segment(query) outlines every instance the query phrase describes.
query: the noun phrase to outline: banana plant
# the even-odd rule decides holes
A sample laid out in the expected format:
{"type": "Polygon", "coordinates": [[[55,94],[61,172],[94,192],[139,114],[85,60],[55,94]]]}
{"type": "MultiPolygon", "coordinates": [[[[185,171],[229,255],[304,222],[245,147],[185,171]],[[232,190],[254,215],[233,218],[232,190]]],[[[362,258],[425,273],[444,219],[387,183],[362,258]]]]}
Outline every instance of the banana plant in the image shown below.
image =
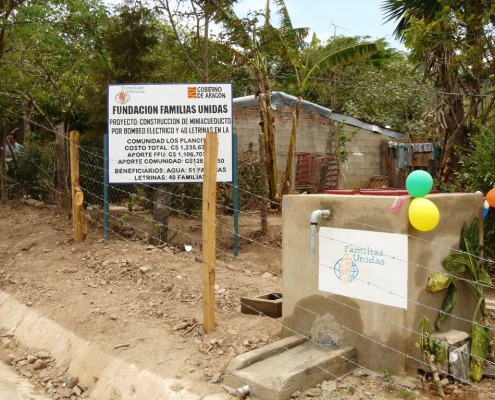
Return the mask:
{"type": "Polygon", "coordinates": [[[427,361],[434,378],[435,385],[440,396],[444,396],[443,387],[437,370],[436,363],[441,364],[445,361],[447,352],[445,347],[444,347],[432,337],[432,330],[429,319],[425,316],[423,316],[420,325],[420,337],[416,345],[421,351],[426,361],[427,361]]]}
{"type": "Polygon", "coordinates": [[[271,14],[270,7],[270,0],[266,0],[265,8],[261,16],[265,21],[260,27],[257,17],[241,19],[235,13],[232,5],[218,6],[216,13],[215,22],[223,24],[225,33],[221,35],[221,41],[211,43],[226,49],[232,54],[233,65],[247,68],[251,71],[256,85],[255,89],[260,115],[260,125],[264,140],[267,163],[266,167],[271,201],[279,201],[280,197],[277,191],[278,175],[275,147],[275,131],[273,111],[271,103],[272,87],[270,72],[270,61],[276,48],[280,47],[278,36],[270,21],[271,14]]]}
{"type": "Polygon", "coordinates": [[[436,327],[440,330],[451,313],[457,300],[457,293],[461,285],[467,288],[476,300],[476,306],[473,313],[471,331],[471,350],[470,373],[471,379],[477,383],[481,380],[483,373],[483,363],[493,347],[487,328],[487,313],[484,294],[484,287],[493,287],[490,276],[480,261],[479,256],[482,250],[479,238],[479,219],[475,218],[470,225],[465,223],[461,229],[460,251],[448,255],[442,262],[443,267],[449,273],[437,273],[429,275],[427,286],[427,291],[434,292],[447,289],[447,294],[440,313],[435,323],[436,327]],[[477,320],[478,313],[482,319],[477,320]]]}
{"type": "Polygon", "coordinates": [[[281,58],[293,69],[296,80],[297,89],[295,108],[293,115],[291,133],[285,171],[279,183],[279,191],[283,195],[288,193],[293,185],[292,169],[296,147],[296,135],[304,92],[307,88],[312,77],[321,70],[343,65],[370,56],[378,51],[377,43],[362,43],[342,49],[334,51],[314,60],[315,51],[321,43],[314,33],[308,44],[304,44],[309,34],[309,28],[294,28],[284,0],[275,0],[281,20],[279,34],[281,45],[279,49],[281,58]]]}

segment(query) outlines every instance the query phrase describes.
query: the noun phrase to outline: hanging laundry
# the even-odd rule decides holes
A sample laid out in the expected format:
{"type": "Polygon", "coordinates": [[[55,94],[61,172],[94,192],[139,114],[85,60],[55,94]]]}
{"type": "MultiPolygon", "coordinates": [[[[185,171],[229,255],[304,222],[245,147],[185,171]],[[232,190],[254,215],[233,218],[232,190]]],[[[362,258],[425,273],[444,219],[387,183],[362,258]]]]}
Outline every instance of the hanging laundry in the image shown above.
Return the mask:
{"type": "Polygon", "coordinates": [[[399,143],[397,147],[397,149],[396,164],[397,168],[404,170],[410,169],[412,166],[412,162],[411,158],[412,154],[412,147],[410,144],[404,143],[399,143]]]}

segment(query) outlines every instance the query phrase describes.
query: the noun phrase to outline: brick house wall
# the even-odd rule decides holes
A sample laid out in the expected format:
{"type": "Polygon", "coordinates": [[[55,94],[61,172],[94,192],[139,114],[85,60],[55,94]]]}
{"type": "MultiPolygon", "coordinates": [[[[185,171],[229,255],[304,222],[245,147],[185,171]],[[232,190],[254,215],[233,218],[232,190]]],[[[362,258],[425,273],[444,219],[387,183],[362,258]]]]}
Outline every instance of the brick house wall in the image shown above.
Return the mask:
{"type": "MultiPolygon", "coordinates": [[[[296,152],[320,153],[326,155],[333,155],[337,140],[337,132],[338,120],[344,123],[344,131],[350,136],[357,132],[353,139],[346,147],[349,153],[347,162],[340,166],[340,174],[338,187],[342,189],[361,188],[365,187],[372,176],[381,175],[385,172],[380,170],[380,144],[383,139],[392,139],[388,136],[356,125],[372,126],[356,119],[339,114],[327,110],[330,115],[335,115],[335,120],[310,110],[311,106],[301,110],[297,134],[296,152]],[[351,123],[343,122],[349,120],[351,123]]],[[[238,151],[245,151],[252,143],[253,150],[257,152],[258,148],[260,129],[259,123],[260,117],[257,105],[239,105],[234,104],[234,131],[238,136],[238,151]]],[[[284,171],[287,157],[292,123],[292,115],[294,108],[291,104],[278,104],[273,112],[275,120],[275,139],[277,163],[277,168],[280,174],[284,171]]],[[[387,132],[394,132],[378,127],[374,127],[387,132]]]]}

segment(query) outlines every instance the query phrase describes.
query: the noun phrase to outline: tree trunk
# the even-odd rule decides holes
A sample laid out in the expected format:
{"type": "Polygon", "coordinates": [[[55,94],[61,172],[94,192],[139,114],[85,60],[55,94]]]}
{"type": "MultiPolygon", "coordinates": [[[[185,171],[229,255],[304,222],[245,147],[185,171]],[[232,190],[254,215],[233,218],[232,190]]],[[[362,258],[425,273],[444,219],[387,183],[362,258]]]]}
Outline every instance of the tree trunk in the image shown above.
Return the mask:
{"type": "Polygon", "coordinates": [[[171,200],[170,189],[170,185],[163,184],[155,185],[153,212],[153,234],[150,241],[155,245],[161,245],[168,242],[168,235],[169,217],[171,213],[171,209],[170,204],[171,200]]]}
{"type": "Polygon", "coordinates": [[[261,160],[261,178],[262,194],[260,214],[261,222],[261,233],[264,237],[268,232],[268,210],[266,198],[268,196],[269,190],[266,169],[263,167],[266,165],[265,142],[263,132],[261,132],[259,136],[260,162],[261,160]]]}
{"type": "Polygon", "coordinates": [[[298,96],[297,99],[294,112],[293,114],[291,132],[289,147],[287,155],[286,167],[280,183],[280,193],[283,195],[290,193],[295,183],[293,182],[292,175],[293,164],[295,156],[297,133],[298,122],[301,106],[302,96],[298,96]]]}
{"type": "Polygon", "coordinates": [[[278,178],[275,143],[273,119],[273,116],[271,108],[271,92],[261,92],[259,95],[259,106],[261,119],[260,124],[264,136],[266,163],[266,168],[269,185],[269,197],[271,201],[277,201],[279,198],[277,190],[278,178]]]}
{"type": "Polygon", "coordinates": [[[0,144],[2,148],[0,155],[0,199],[3,203],[7,200],[6,185],[6,176],[7,178],[6,169],[5,149],[6,147],[6,121],[0,119],[0,144]]]}
{"type": "Polygon", "coordinates": [[[465,110],[462,97],[458,95],[460,91],[457,75],[452,69],[452,61],[453,55],[451,50],[442,47],[433,52],[434,57],[437,61],[438,81],[438,88],[444,92],[442,99],[443,104],[440,112],[438,115],[439,125],[444,131],[441,157],[437,177],[443,183],[448,183],[452,175],[457,169],[457,161],[454,155],[454,151],[455,145],[461,143],[466,132],[463,126],[466,120],[465,110]]]}

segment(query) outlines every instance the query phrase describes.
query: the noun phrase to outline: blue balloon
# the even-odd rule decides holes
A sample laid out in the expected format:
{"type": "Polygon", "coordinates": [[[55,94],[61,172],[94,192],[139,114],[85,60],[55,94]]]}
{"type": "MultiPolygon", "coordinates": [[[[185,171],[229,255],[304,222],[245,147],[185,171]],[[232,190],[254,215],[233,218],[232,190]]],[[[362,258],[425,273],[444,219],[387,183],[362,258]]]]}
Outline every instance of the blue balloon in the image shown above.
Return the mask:
{"type": "Polygon", "coordinates": [[[486,218],[486,217],[488,214],[489,210],[487,209],[483,209],[483,212],[482,217],[485,218],[486,218]]]}

